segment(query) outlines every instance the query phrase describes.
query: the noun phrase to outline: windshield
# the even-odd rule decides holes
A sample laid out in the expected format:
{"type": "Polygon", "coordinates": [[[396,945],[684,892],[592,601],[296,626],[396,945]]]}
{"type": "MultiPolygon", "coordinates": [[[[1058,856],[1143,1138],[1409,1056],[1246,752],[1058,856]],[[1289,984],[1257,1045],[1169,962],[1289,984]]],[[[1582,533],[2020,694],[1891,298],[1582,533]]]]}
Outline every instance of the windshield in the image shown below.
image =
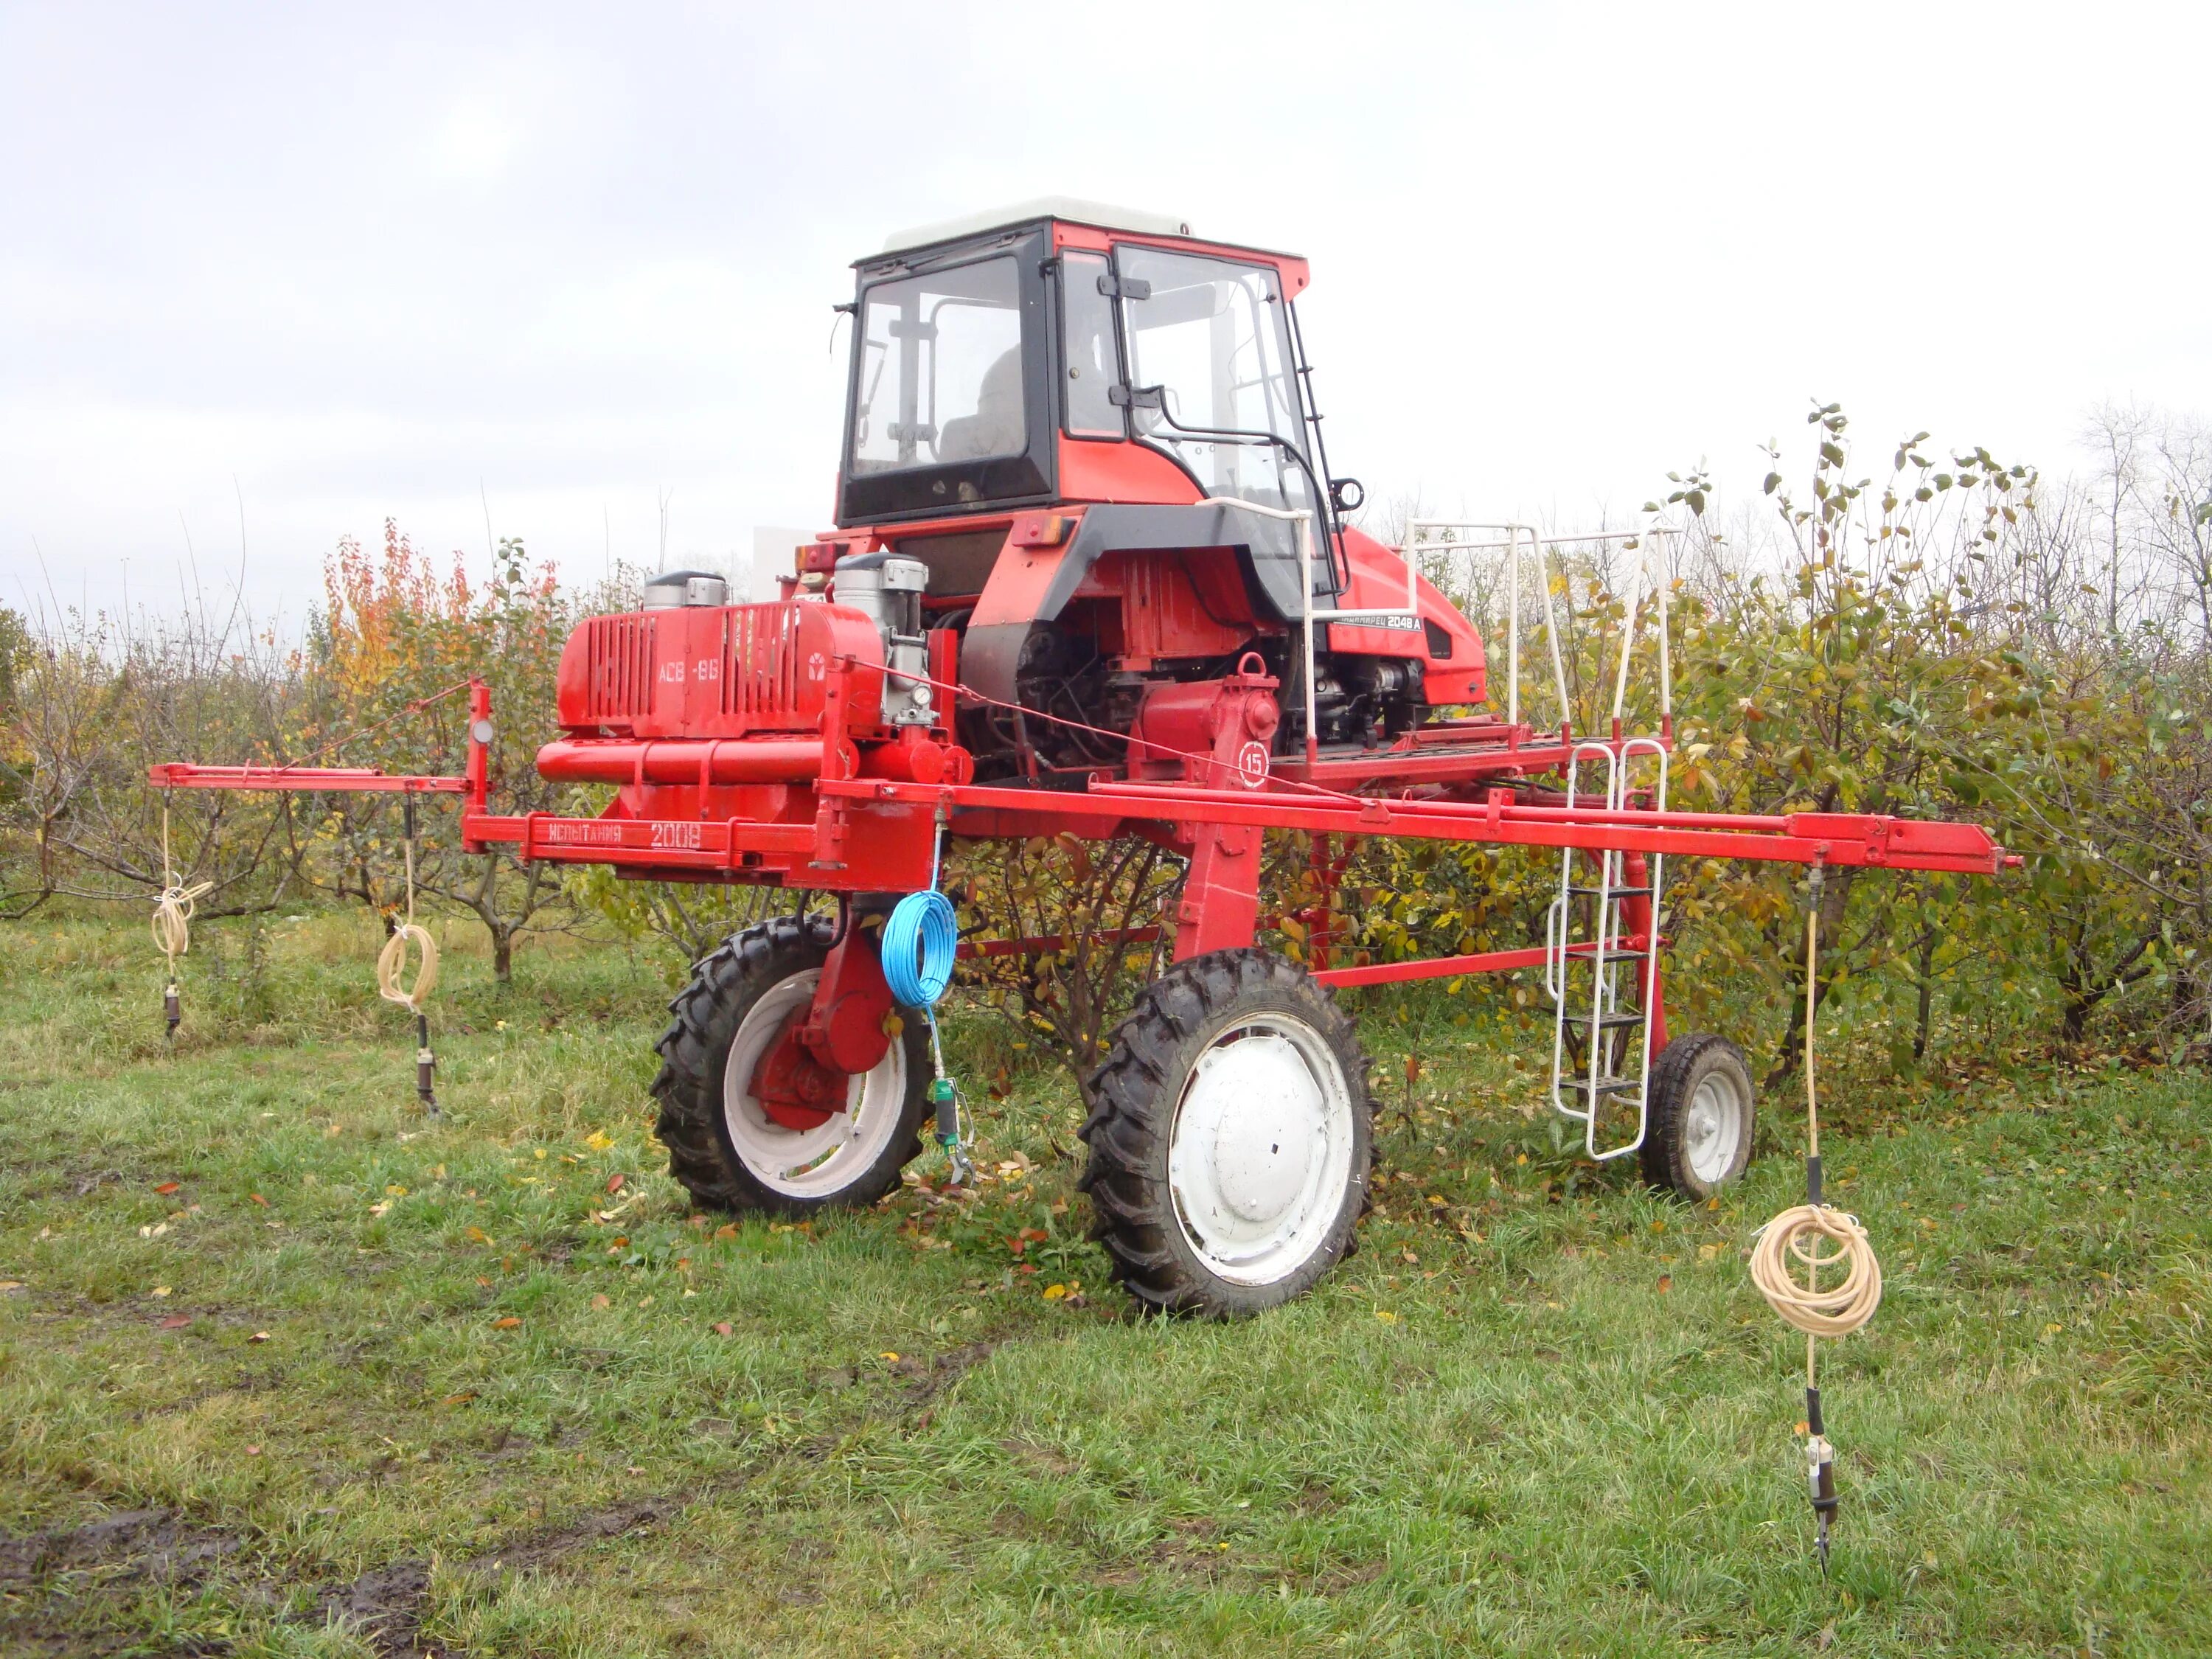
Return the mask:
{"type": "Polygon", "coordinates": [[[1176,453],[1210,494],[1228,495],[1273,507],[1301,507],[1309,504],[1304,476],[1274,444],[1218,437],[1217,433],[1273,434],[1303,448],[1298,406],[1292,382],[1285,303],[1273,269],[1123,244],[1116,250],[1130,357],[1130,385],[1139,389],[1161,387],[1163,408],[1136,407],[1133,413],[1137,434],[1176,453]]]}
{"type": "Polygon", "coordinates": [[[929,274],[869,286],[863,295],[860,371],[852,438],[853,471],[862,475],[1023,453],[1027,443],[1021,353],[1021,315],[1018,260],[1000,257],[929,274]]]}

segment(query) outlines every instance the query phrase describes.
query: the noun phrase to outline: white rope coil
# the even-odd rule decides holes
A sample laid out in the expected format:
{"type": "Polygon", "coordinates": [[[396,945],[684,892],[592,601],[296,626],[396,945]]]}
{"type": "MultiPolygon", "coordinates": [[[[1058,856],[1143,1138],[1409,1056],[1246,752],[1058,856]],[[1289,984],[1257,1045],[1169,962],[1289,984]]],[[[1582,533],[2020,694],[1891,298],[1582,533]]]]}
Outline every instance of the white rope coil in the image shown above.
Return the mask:
{"type": "Polygon", "coordinates": [[[430,933],[415,921],[416,879],[413,837],[410,832],[404,843],[406,919],[396,927],[380,951],[375,966],[380,996],[418,1013],[438,983],[439,949],[430,933]],[[403,979],[410,941],[420,949],[421,963],[414,985],[410,988],[403,979]]]}
{"type": "MultiPolygon", "coordinates": [[[[1857,1218],[1820,1202],[1808,1202],[1779,1212],[1759,1231],[1751,1256],[1750,1271],[1755,1287],[1785,1322],[1807,1334],[1807,1389],[1816,1384],[1816,1339],[1847,1335],[1866,1324],[1880,1304],[1882,1285],[1880,1265],[1869,1237],[1857,1218]],[[1832,1286],[1820,1285],[1823,1271],[1841,1266],[1844,1276],[1832,1286]],[[1791,1277],[1795,1267],[1803,1271],[1802,1284],[1791,1277]]],[[[1820,869],[1814,870],[1814,899],[1808,911],[1805,955],[1805,1020],[1803,1036],[1808,1182],[1818,1194],[1819,1127],[1814,1034],[1818,992],[1817,963],[1820,869]]]]}
{"type": "Polygon", "coordinates": [[[212,880],[186,884],[173,866],[170,848],[170,817],[166,801],[162,807],[161,851],[164,886],[155,900],[150,926],[153,940],[168,960],[170,975],[173,988],[176,959],[190,951],[190,925],[198,899],[213,890],[212,880]]]}
{"type": "Polygon", "coordinates": [[[157,948],[173,963],[175,958],[188,954],[190,947],[190,924],[198,898],[212,890],[213,882],[204,881],[185,885],[179,882],[173,872],[169,872],[169,883],[156,898],[150,924],[151,935],[157,948]]]}
{"type": "Polygon", "coordinates": [[[1807,1204],[1783,1211],[1768,1222],[1758,1236],[1750,1260],[1750,1273],[1756,1288],[1784,1322],[1811,1336],[1841,1337],[1863,1327],[1879,1307],[1882,1292],[1881,1269],[1868,1235],[1856,1217],[1826,1205],[1807,1204]],[[1844,1277],[1832,1286],[1818,1284],[1828,1268],[1844,1267],[1844,1277]],[[1803,1283],[1793,1277],[1793,1272],[1802,1273],[1803,1283]]]}
{"type": "Polygon", "coordinates": [[[439,949],[428,930],[410,920],[399,925],[387,939],[378,957],[376,969],[379,994],[386,1000],[419,1012],[436,987],[439,968],[439,949]],[[410,942],[419,947],[421,962],[412,987],[404,981],[410,942]]]}

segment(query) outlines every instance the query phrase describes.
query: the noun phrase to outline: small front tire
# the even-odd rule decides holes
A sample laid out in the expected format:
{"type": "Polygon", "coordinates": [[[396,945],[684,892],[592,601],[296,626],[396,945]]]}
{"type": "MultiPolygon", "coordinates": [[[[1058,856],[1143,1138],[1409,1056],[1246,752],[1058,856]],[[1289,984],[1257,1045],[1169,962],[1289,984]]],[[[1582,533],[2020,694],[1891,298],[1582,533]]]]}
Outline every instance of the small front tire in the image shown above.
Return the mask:
{"type": "Polygon", "coordinates": [[[793,1018],[805,1018],[835,933],[829,919],[782,917],[740,931],[696,966],[690,985],[670,1006],[674,1018],[657,1047],[664,1062],[652,1090],[661,1103],[657,1133],[670,1152],[671,1173],[701,1204],[724,1210],[803,1216],[827,1207],[870,1205],[898,1186],[902,1169],[919,1153],[931,1078],[926,1029],[910,1019],[874,1069],[849,1081],[845,1109],[813,1130],[794,1130],[772,1121],[751,1096],[749,1086],[757,1060],[793,1018]]]}
{"type": "Polygon", "coordinates": [[[1347,1253],[1365,1200],[1371,1150],[1371,1107],[1356,1026],[1323,987],[1290,961],[1261,949],[1214,951],[1178,965],[1146,989],[1120,1027],[1091,1085],[1095,1107],[1081,1133],[1091,1152],[1081,1184],[1094,1206],[1094,1236],[1109,1252],[1115,1279],[1140,1303],[1157,1310],[1222,1318],[1255,1314],[1299,1297],[1347,1253]]]}
{"type": "Polygon", "coordinates": [[[1675,1039],[1662,1051],[1650,1074],[1646,1133],[1638,1156],[1645,1181],[1693,1200],[1705,1200],[1740,1177],[1751,1158],[1755,1126],[1755,1091],[1747,1059],[1735,1042],[1707,1032],[1675,1039]]]}

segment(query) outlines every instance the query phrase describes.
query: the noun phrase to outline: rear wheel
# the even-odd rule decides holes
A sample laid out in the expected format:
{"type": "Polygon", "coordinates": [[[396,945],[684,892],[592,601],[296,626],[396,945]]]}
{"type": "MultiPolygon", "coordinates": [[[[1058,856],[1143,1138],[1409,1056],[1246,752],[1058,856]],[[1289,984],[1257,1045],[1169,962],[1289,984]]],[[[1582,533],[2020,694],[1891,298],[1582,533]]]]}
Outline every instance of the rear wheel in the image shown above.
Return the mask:
{"type": "Polygon", "coordinates": [[[1698,1034],[1674,1040],[1662,1051],[1650,1073],[1645,1138],[1639,1156],[1645,1181],[1694,1200],[1705,1199],[1741,1176],[1751,1157],[1755,1122],[1755,1093],[1747,1062],[1739,1047],[1717,1034],[1698,1034]]]}
{"type": "Polygon", "coordinates": [[[919,1153],[930,1076],[925,1030],[911,1021],[871,1072],[848,1079],[842,1106],[814,1128],[795,1129],[774,1120],[750,1091],[755,1069],[792,1020],[805,1018],[835,933],[829,920],[785,917],[743,930],[696,966],[690,983],[670,1006],[674,1018],[658,1045],[664,1063],[652,1090],[661,1103],[657,1133],[670,1151],[671,1173],[699,1202],[717,1208],[793,1214],[872,1202],[897,1186],[901,1170],[919,1153]]]}
{"type": "Polygon", "coordinates": [[[1093,1202],[1096,1237],[1110,1255],[1115,1279],[1143,1304],[1165,1310],[1224,1317],[1253,1314],[1300,1296],[1347,1252],[1365,1200],[1371,1140],[1366,1065],[1353,1023],[1307,973],[1271,951],[1247,949],[1212,953],[1180,964],[1142,993],[1091,1081],[1095,1108],[1081,1133],[1091,1151],[1082,1183],[1093,1202]]]}

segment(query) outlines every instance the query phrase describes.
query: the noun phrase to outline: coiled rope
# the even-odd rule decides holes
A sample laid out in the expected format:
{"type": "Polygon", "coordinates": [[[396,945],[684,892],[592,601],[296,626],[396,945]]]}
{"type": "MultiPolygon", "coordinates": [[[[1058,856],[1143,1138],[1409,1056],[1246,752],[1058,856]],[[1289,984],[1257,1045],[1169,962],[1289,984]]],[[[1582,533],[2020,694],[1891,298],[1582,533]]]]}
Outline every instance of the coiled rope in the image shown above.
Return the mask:
{"type": "Polygon", "coordinates": [[[394,929],[378,956],[375,975],[381,998],[407,1008],[415,1015],[416,1045],[416,1093],[428,1116],[437,1118],[439,1110],[434,1091],[435,1060],[430,1044],[425,1003],[438,982],[439,950],[431,934],[416,921],[416,800],[411,793],[404,799],[404,844],[406,908],[404,920],[394,929]],[[404,981],[404,971],[410,942],[420,950],[420,966],[411,988],[404,981]]]}
{"type": "Polygon", "coordinates": [[[169,961],[171,976],[173,980],[175,959],[189,953],[191,939],[190,923],[195,912],[197,900],[212,890],[213,882],[204,880],[186,885],[168,865],[167,811],[164,815],[164,887],[155,900],[151,922],[153,941],[169,961]]]}
{"type": "Polygon", "coordinates": [[[438,981],[439,950],[431,934],[416,921],[414,838],[410,832],[404,842],[406,906],[404,920],[391,933],[377,959],[376,975],[380,994],[386,1000],[419,1013],[438,981]],[[412,987],[405,984],[404,975],[410,942],[418,946],[422,961],[412,987]]]}
{"type": "Polygon", "coordinates": [[[1808,915],[1806,942],[1806,1019],[1803,1042],[1806,1087],[1808,1201],[1776,1214],[1761,1231],[1753,1247],[1749,1269],[1754,1284],[1774,1310],[1788,1323],[1808,1334],[1808,1387],[1814,1386],[1814,1339],[1846,1335],[1865,1325],[1880,1304],[1882,1290],[1881,1270],[1869,1238],[1856,1217],[1835,1209],[1821,1201],[1814,1042],[1818,920],[1817,902],[1808,915]],[[1822,1271],[1841,1266],[1843,1279],[1823,1287],[1822,1271]],[[1793,1275],[1802,1268],[1802,1284],[1793,1275]]]}
{"type": "Polygon", "coordinates": [[[167,979],[163,999],[167,1036],[173,1040],[181,1021],[180,996],[176,969],[177,959],[190,952],[190,926],[198,899],[213,890],[212,880],[185,884],[173,866],[170,848],[170,814],[166,801],[163,805],[161,843],[163,887],[155,900],[150,924],[152,939],[167,960],[167,979]]]}
{"type": "MultiPolygon", "coordinates": [[[[1769,1221],[1754,1246],[1749,1266],[1753,1283],[1777,1313],[1788,1323],[1813,1338],[1844,1336],[1863,1326],[1879,1306],[1882,1291],[1881,1272],[1869,1237],[1856,1218],[1824,1205],[1806,1205],[1785,1210],[1769,1221]],[[1843,1279],[1830,1287],[1820,1287],[1820,1271],[1840,1264],[1846,1269],[1843,1279]],[[1801,1285],[1792,1275],[1802,1267],[1804,1280],[1801,1285]]],[[[1808,1339],[1808,1382],[1814,1375],[1812,1346],[1808,1339]]]]}

